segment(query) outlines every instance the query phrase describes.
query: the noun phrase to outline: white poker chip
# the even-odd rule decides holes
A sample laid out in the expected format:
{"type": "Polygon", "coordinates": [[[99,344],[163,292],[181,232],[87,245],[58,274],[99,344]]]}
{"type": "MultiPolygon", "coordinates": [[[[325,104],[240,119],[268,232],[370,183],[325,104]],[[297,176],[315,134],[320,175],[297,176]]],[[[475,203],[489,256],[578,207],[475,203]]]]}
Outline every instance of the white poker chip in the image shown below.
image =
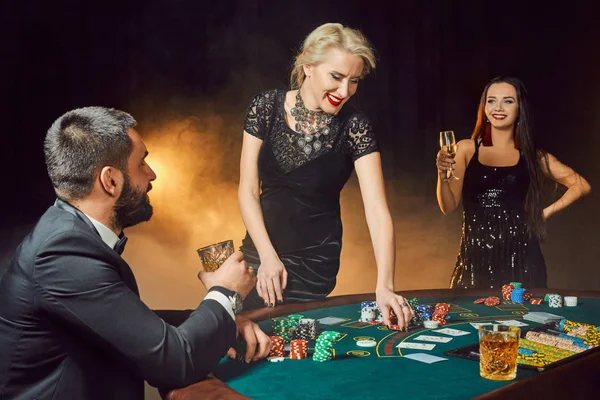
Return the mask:
{"type": "Polygon", "coordinates": [[[377,342],[373,340],[360,340],[355,343],[360,347],[375,347],[377,344],[377,342]]]}
{"type": "Polygon", "coordinates": [[[427,321],[423,321],[424,327],[429,329],[433,329],[438,328],[439,324],[437,321],[429,320],[425,320],[427,321]]]}
{"type": "Polygon", "coordinates": [[[270,362],[282,362],[286,359],[283,357],[269,357],[266,359],[270,362]]]}

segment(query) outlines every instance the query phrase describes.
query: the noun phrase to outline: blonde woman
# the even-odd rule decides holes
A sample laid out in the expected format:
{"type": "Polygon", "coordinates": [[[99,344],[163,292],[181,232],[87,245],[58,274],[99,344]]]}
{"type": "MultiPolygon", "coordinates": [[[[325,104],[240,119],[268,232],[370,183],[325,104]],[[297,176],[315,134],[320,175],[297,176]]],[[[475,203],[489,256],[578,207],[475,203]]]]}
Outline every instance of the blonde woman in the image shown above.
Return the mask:
{"type": "Polygon", "coordinates": [[[389,325],[390,309],[399,317],[398,325],[402,329],[413,315],[403,296],[394,294],[394,269],[395,261],[394,228],[386,200],[379,150],[370,121],[366,116],[344,105],[356,93],[360,80],[375,68],[374,51],[361,32],[335,23],[327,23],[309,33],[296,57],[291,77],[291,90],[272,90],[258,94],[251,102],[245,119],[239,190],[239,204],[247,232],[241,248],[249,264],[259,266],[257,289],[245,302],[245,308],[272,307],[278,302],[296,302],[322,300],[334,289],[340,262],[342,231],[339,200],[340,192],[355,168],[357,173],[378,268],[376,291],[378,304],[383,311],[385,323],[389,325]]]}

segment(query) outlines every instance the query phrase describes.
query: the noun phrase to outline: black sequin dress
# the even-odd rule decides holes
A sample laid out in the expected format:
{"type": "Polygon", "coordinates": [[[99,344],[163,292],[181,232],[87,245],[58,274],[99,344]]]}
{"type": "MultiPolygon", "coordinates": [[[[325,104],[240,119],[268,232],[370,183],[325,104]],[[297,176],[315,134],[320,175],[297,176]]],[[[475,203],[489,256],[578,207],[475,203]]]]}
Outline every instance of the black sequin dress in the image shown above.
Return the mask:
{"type": "Polygon", "coordinates": [[[463,187],[463,223],[460,250],[450,284],[450,288],[501,288],[504,283],[521,282],[525,288],[546,287],[546,267],[538,240],[527,233],[525,202],[530,180],[525,160],[521,157],[516,165],[505,167],[495,167],[483,165],[479,161],[479,143],[475,142],[476,150],[465,171],[463,187]]]}
{"type": "MultiPolygon", "coordinates": [[[[355,160],[378,150],[370,122],[363,114],[355,112],[347,104],[321,131],[308,135],[295,132],[286,123],[284,105],[286,90],[272,90],[255,96],[248,109],[243,130],[263,141],[258,160],[258,171],[261,187],[260,202],[266,229],[275,250],[288,272],[288,283],[284,295],[284,302],[310,301],[323,299],[334,289],[339,268],[342,242],[342,226],[340,212],[340,192],[352,173],[355,160]]],[[[259,256],[251,237],[247,232],[241,247],[248,264],[260,264],[259,256]]],[[[244,304],[245,309],[263,306],[261,299],[256,304],[257,297],[254,290],[244,304]]]]}

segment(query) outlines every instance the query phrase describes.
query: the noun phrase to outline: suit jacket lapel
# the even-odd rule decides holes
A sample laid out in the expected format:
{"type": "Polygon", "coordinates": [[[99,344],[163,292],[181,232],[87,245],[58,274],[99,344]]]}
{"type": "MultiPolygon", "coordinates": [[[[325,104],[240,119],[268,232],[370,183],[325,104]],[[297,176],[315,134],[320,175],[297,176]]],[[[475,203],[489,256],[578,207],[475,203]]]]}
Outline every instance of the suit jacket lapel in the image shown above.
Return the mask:
{"type": "MultiPolygon", "coordinates": [[[[121,277],[126,285],[139,297],[139,291],[135,277],[130,267],[125,261],[117,252],[113,250],[114,255],[116,262],[115,264],[121,277]]],[[[98,232],[95,227],[86,215],[78,209],[72,206],[66,202],[60,199],[56,199],[54,206],[62,210],[70,213],[74,215],[83,222],[102,240],[98,232]]],[[[101,242],[107,247],[105,243],[101,242]]]]}

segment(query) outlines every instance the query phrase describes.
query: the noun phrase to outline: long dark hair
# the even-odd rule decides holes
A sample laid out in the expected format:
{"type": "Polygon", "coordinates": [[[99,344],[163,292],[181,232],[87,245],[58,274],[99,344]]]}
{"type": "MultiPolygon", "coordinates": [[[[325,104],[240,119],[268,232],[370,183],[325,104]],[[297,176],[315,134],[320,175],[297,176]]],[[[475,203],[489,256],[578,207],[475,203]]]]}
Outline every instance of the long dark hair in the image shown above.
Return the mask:
{"type": "Polygon", "coordinates": [[[485,107],[488,90],[492,84],[505,83],[512,85],[516,89],[519,112],[517,120],[519,130],[518,139],[521,156],[525,160],[530,178],[530,182],[526,198],[525,209],[527,220],[528,232],[539,238],[545,237],[546,231],[543,216],[543,174],[540,164],[541,160],[548,165],[547,153],[536,148],[533,132],[533,123],[527,91],[522,81],[515,77],[506,77],[500,76],[491,80],[486,86],[482,94],[479,105],[476,124],[471,137],[475,140],[483,139],[486,121],[485,107]]]}

